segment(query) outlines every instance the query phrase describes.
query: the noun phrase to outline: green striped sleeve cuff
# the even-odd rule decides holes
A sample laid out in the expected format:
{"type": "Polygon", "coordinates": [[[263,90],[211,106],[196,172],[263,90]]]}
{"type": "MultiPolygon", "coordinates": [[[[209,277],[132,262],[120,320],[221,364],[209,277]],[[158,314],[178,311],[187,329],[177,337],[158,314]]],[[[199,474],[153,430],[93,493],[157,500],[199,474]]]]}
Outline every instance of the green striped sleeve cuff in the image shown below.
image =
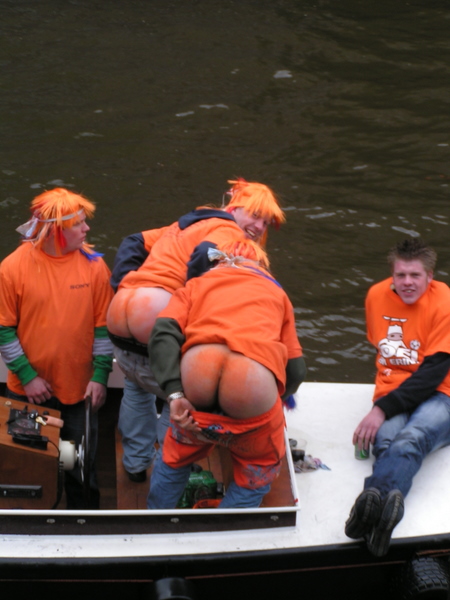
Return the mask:
{"type": "Polygon", "coordinates": [[[35,378],[38,374],[33,368],[24,354],[10,362],[6,363],[7,367],[10,371],[18,376],[22,385],[25,385],[35,378]]]}
{"type": "Polygon", "coordinates": [[[32,367],[28,360],[16,335],[16,328],[12,327],[0,327],[0,353],[8,369],[19,377],[22,385],[25,385],[37,376],[37,372],[32,367]]]}
{"type": "Polygon", "coordinates": [[[93,359],[94,368],[94,372],[91,380],[95,382],[100,383],[106,386],[108,381],[109,374],[112,370],[112,365],[113,357],[108,355],[96,355],[93,359]]]}

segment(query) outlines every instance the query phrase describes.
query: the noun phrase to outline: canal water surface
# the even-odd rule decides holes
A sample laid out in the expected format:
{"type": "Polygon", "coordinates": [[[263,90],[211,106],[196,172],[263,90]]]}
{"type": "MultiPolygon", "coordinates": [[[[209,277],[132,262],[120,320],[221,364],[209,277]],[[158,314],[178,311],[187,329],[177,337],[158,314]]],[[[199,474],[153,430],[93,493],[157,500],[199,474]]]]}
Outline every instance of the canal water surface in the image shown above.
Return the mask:
{"type": "Polygon", "coordinates": [[[15,228],[27,219],[29,201],[42,190],[61,185],[83,193],[98,204],[90,236],[110,266],[122,238],[127,234],[167,224],[201,203],[220,204],[229,179],[239,176],[266,183],[278,193],[288,219],[280,231],[270,233],[268,246],[273,272],[293,300],[299,334],[309,368],[309,381],[372,382],[374,353],[365,339],[363,303],[369,285],[388,275],[385,256],[390,246],[407,236],[422,236],[439,252],[437,278],[450,281],[449,217],[450,149],[450,6],[445,1],[267,0],[135,0],[103,2],[88,0],[0,0],[2,35],[0,117],[0,259],[13,250],[19,241],[15,228]]]}

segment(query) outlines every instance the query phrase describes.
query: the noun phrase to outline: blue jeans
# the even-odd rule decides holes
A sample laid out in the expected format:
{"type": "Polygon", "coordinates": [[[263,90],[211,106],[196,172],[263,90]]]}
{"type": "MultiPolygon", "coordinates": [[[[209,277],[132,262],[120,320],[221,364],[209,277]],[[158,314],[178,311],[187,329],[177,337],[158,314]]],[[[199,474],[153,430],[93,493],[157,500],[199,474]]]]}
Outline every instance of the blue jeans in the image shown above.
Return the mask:
{"type": "Polygon", "coordinates": [[[155,444],[157,439],[161,447],[169,424],[170,414],[169,406],[165,401],[160,419],[157,415],[155,395],[140,388],[138,384],[125,377],[124,382],[124,391],[119,412],[118,429],[122,437],[123,457],[123,465],[128,472],[135,473],[147,470],[152,464],[156,455],[155,444]]]}
{"type": "Polygon", "coordinates": [[[431,452],[450,444],[450,397],[440,392],[436,392],[430,398],[411,413],[403,413],[385,421],[378,431],[373,449],[373,453],[376,458],[373,468],[373,474],[365,480],[364,488],[378,488],[383,499],[392,489],[399,489],[405,497],[410,490],[414,476],[419,470],[425,457],[431,452]]]}
{"type": "MultiPolygon", "coordinates": [[[[90,448],[90,497],[89,506],[86,506],[84,499],[84,485],[82,481],[81,471],[78,465],[70,471],[64,471],[64,485],[67,503],[67,509],[99,509],[100,495],[95,466],[95,462],[98,440],[98,413],[91,413],[90,423],[91,427],[90,448]]],[[[38,406],[57,410],[61,412],[61,418],[65,421],[60,434],[61,440],[74,440],[77,450],[85,433],[85,403],[81,402],[71,405],[62,404],[57,398],[53,397],[38,406]]],[[[6,389],[6,397],[27,402],[27,397],[15,393],[8,389],[6,389]]]]}
{"type": "Polygon", "coordinates": [[[159,386],[155,378],[151,369],[148,356],[146,356],[122,349],[115,346],[113,348],[115,358],[118,365],[128,379],[136,384],[141,388],[161,398],[165,398],[165,395],[159,386]]]}
{"type": "MultiPolygon", "coordinates": [[[[174,469],[163,462],[161,454],[159,453],[154,466],[151,476],[150,489],[147,501],[147,509],[171,509],[175,508],[184,491],[189,479],[191,471],[191,463],[178,469],[174,469]]],[[[225,495],[220,504],[220,508],[258,508],[265,494],[269,492],[271,486],[268,484],[256,489],[249,489],[239,486],[233,481],[228,487],[225,495]]]]}

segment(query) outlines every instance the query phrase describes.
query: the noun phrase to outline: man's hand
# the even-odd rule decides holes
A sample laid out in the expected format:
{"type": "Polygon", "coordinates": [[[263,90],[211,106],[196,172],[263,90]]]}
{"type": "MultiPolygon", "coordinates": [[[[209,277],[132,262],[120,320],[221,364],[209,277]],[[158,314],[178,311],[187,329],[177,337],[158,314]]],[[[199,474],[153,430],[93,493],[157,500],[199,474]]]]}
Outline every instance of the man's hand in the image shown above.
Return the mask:
{"type": "Polygon", "coordinates": [[[201,429],[190,413],[190,411],[195,410],[195,407],[184,397],[170,401],[170,418],[182,428],[195,433],[200,433],[201,429]]]}
{"type": "Polygon", "coordinates": [[[41,404],[50,399],[53,391],[51,385],[41,377],[37,376],[28,383],[23,386],[25,393],[29,402],[33,404],[41,404]]]}
{"type": "Polygon", "coordinates": [[[107,391],[106,386],[100,383],[96,382],[90,381],[86,389],[85,396],[83,397],[91,396],[91,404],[92,412],[97,412],[104,404],[106,400],[106,395],[107,391]]]}
{"type": "Polygon", "coordinates": [[[378,430],[385,420],[386,418],[384,411],[375,405],[370,412],[364,417],[355,430],[353,437],[353,444],[358,444],[359,451],[363,448],[368,449],[370,444],[373,444],[378,430]]]}

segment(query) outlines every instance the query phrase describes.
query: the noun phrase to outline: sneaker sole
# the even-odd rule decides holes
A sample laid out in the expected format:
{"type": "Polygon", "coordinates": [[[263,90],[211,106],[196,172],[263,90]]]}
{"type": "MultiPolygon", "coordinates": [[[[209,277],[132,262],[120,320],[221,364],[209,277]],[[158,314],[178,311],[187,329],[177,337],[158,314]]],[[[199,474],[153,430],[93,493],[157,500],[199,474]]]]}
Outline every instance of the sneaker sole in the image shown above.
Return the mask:
{"type": "Polygon", "coordinates": [[[368,533],[378,520],[381,512],[381,499],[378,490],[373,489],[364,490],[356,500],[349,519],[348,520],[345,527],[345,534],[352,539],[357,539],[362,538],[368,533]],[[361,504],[364,502],[364,508],[361,515],[358,509],[358,503],[361,504]]]}
{"type": "Polygon", "coordinates": [[[390,544],[392,532],[395,527],[401,520],[404,514],[404,501],[403,496],[399,490],[393,490],[388,495],[384,503],[380,519],[378,523],[374,528],[367,542],[367,546],[370,552],[375,556],[379,557],[383,556],[388,552],[390,544]]]}

